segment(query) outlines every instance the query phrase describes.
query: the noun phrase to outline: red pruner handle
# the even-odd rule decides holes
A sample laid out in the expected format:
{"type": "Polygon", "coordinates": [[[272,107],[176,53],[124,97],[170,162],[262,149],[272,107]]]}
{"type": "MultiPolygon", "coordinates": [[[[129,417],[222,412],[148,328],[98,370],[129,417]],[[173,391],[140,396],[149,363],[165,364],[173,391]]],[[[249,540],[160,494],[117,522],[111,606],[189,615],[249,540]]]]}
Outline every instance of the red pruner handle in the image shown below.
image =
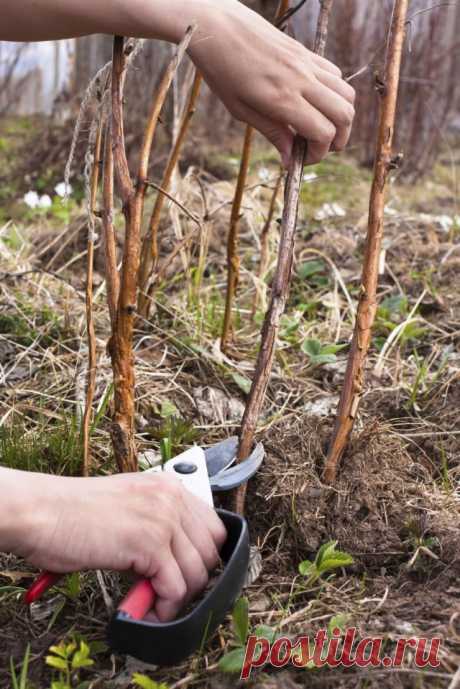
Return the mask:
{"type": "Polygon", "coordinates": [[[64,575],[44,571],[35,580],[26,592],[24,598],[25,603],[29,605],[41,598],[42,595],[50,588],[57,583],[57,581],[64,575]]]}
{"type": "Polygon", "coordinates": [[[121,603],[118,608],[118,612],[121,612],[135,620],[142,620],[152,608],[156,597],[156,593],[149,579],[141,579],[131,588],[121,603]]]}

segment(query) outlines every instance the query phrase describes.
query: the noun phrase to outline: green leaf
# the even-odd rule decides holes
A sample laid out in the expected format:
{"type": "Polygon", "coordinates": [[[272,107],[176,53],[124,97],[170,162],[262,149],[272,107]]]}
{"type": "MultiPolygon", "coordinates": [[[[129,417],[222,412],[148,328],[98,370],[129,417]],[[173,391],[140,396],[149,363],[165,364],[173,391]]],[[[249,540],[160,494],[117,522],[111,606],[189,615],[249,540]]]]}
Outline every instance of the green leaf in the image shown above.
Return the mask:
{"type": "Polygon", "coordinates": [[[90,650],[88,645],[85,641],[81,641],[79,650],[76,651],[72,659],[72,668],[75,669],[92,666],[95,661],[89,658],[90,650]]]}
{"type": "Polygon", "coordinates": [[[339,613],[331,618],[328,625],[328,636],[332,638],[332,633],[334,629],[338,629],[342,632],[344,632],[347,624],[350,617],[348,614],[343,613],[339,613]]]}
{"type": "Polygon", "coordinates": [[[234,381],[238,386],[245,394],[249,394],[252,384],[250,380],[244,376],[236,372],[232,372],[231,375],[234,381]]]}
{"type": "Polygon", "coordinates": [[[258,625],[254,631],[254,635],[258,638],[264,637],[268,640],[271,645],[277,638],[277,634],[276,630],[271,627],[267,625],[258,625]]]}
{"type": "Polygon", "coordinates": [[[164,400],[161,405],[160,414],[161,418],[178,417],[180,416],[179,411],[176,406],[172,402],[168,400],[164,400]]]}
{"type": "Polygon", "coordinates": [[[311,362],[316,365],[318,365],[330,363],[335,363],[337,359],[335,355],[331,354],[322,354],[314,357],[310,357],[311,362]]]}
{"type": "Polygon", "coordinates": [[[332,540],[334,541],[329,541],[322,545],[319,549],[315,558],[315,562],[318,567],[320,566],[326,554],[331,554],[334,550],[337,544],[337,540],[332,540]]]}
{"type": "Polygon", "coordinates": [[[236,603],[233,610],[232,615],[234,631],[237,638],[242,646],[246,643],[249,627],[249,610],[248,599],[245,597],[241,597],[236,603]]]}
{"type": "Polygon", "coordinates": [[[306,561],[303,561],[299,564],[298,569],[300,574],[306,576],[310,576],[316,569],[315,563],[312,562],[308,560],[304,560],[306,561]]]}
{"type": "Polygon", "coordinates": [[[323,346],[321,350],[321,354],[335,354],[348,346],[347,344],[331,344],[329,345],[323,346]]]}
{"type": "Polygon", "coordinates": [[[75,572],[67,576],[67,588],[66,593],[71,599],[75,599],[79,597],[81,589],[80,578],[80,572],[75,572]]]}
{"type": "Polygon", "coordinates": [[[67,655],[65,647],[63,644],[58,645],[58,646],[54,645],[49,648],[49,651],[55,655],[65,659],[67,658],[67,655]]]}
{"type": "Polygon", "coordinates": [[[318,567],[319,572],[323,573],[335,569],[353,564],[354,560],[352,556],[347,553],[337,551],[331,556],[323,559],[322,563],[318,567]]]}
{"type": "Polygon", "coordinates": [[[45,661],[48,666],[55,668],[61,671],[66,671],[68,666],[67,661],[62,658],[61,658],[54,656],[46,656],[45,661]]]}
{"type": "Polygon", "coordinates": [[[136,686],[141,687],[141,689],[169,689],[165,683],[160,684],[143,674],[139,673],[134,673],[132,677],[132,683],[136,686]]]}
{"type": "Polygon", "coordinates": [[[306,339],[302,344],[301,348],[304,353],[313,358],[318,356],[321,352],[321,341],[314,339],[306,339]]]}
{"type": "Polygon", "coordinates": [[[92,656],[102,653],[106,653],[108,649],[108,645],[104,642],[100,640],[94,640],[89,642],[90,654],[92,656]]]}
{"type": "Polygon", "coordinates": [[[322,545],[318,552],[315,561],[316,566],[319,572],[323,573],[334,569],[352,564],[354,561],[351,555],[342,551],[336,550],[337,541],[330,541],[322,545]]]}
{"type": "Polygon", "coordinates": [[[172,443],[170,437],[165,437],[160,439],[160,451],[163,464],[168,461],[172,458],[172,443]]]}
{"type": "Polygon", "coordinates": [[[219,661],[218,666],[221,671],[225,673],[240,673],[243,666],[244,659],[246,651],[244,647],[238,647],[223,656],[219,661]]]}
{"type": "Polygon", "coordinates": [[[69,685],[62,681],[53,681],[51,685],[51,689],[69,689],[69,685]]]}
{"type": "Polygon", "coordinates": [[[20,675],[19,684],[19,689],[27,689],[28,685],[28,680],[27,682],[29,665],[30,655],[30,644],[27,644],[26,651],[24,657],[20,675]]]}
{"type": "Polygon", "coordinates": [[[304,263],[299,266],[297,271],[298,275],[301,280],[307,279],[311,277],[320,273],[324,272],[325,268],[324,262],[320,260],[312,260],[304,263]]]}
{"type": "Polygon", "coordinates": [[[89,667],[93,665],[94,665],[95,661],[91,659],[87,658],[88,659],[82,659],[80,656],[79,652],[77,652],[72,660],[72,668],[75,669],[79,669],[85,667],[89,667]]]}

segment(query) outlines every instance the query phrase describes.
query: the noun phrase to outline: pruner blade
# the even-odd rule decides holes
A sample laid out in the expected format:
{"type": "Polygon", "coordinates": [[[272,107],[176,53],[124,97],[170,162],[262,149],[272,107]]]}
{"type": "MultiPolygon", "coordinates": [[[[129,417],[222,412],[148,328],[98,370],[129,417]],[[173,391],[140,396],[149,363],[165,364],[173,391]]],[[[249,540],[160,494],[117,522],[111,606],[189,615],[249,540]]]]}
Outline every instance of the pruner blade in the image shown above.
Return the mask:
{"type": "Polygon", "coordinates": [[[211,478],[231,466],[236,459],[239,441],[237,436],[232,436],[204,450],[208,474],[211,478]]]}
{"type": "Polygon", "coordinates": [[[257,471],[260,467],[264,458],[265,454],[264,448],[262,443],[258,443],[249,457],[243,461],[230,468],[224,469],[217,474],[209,477],[210,481],[211,489],[216,492],[230,490],[249,480],[257,471]]]}

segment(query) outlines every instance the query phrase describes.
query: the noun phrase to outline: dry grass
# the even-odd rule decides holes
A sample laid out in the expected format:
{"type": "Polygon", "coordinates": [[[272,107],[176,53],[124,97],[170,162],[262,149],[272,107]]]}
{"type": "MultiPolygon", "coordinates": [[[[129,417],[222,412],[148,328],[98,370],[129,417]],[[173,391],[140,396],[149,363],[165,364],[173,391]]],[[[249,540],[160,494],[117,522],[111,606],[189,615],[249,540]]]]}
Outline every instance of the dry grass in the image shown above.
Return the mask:
{"type": "MultiPolygon", "coordinates": [[[[459,505],[458,500],[460,435],[458,431],[460,299],[454,283],[459,270],[458,235],[455,225],[445,230],[438,216],[454,213],[449,165],[423,189],[392,185],[379,296],[388,306],[379,315],[357,435],[344,464],[342,483],[337,491],[322,486],[319,476],[331,430],[330,421],[343,378],[346,349],[337,353],[336,360],[316,367],[300,347],[306,339],[317,339],[323,344],[347,344],[352,331],[365,232],[368,175],[346,159],[318,166],[316,179],[305,183],[292,290],[259,432],[269,453],[266,465],[250,488],[249,515],[252,535],[263,555],[263,572],[248,591],[252,622],[280,626],[287,632],[312,631],[338,613],[346,613],[363,633],[379,633],[391,638],[408,633],[441,634],[445,640],[439,675],[423,675],[408,666],[401,672],[346,674],[335,672],[309,673],[309,687],[446,687],[460,662],[458,639],[459,505]],[[337,538],[341,547],[355,554],[356,566],[313,590],[298,589],[297,564],[328,538],[337,538]],[[347,214],[312,221],[311,216],[334,200],[347,214]],[[437,561],[422,554],[409,567],[418,543],[430,538],[437,561]],[[401,337],[393,340],[396,325],[401,337]]],[[[206,232],[179,210],[186,251],[172,255],[176,241],[168,203],[160,228],[160,265],[164,266],[151,319],[139,322],[135,335],[137,383],[137,440],[140,447],[158,450],[158,436],[164,429],[164,401],[172,402],[186,423],[185,438],[176,437],[177,447],[195,430],[204,444],[231,434],[238,425],[257,350],[259,328],[276,256],[277,224],[272,227],[267,276],[258,280],[259,236],[279,169],[262,148],[257,148],[244,197],[241,227],[241,280],[233,317],[237,347],[231,358],[220,353],[219,342],[225,303],[225,244],[234,182],[217,180],[205,167],[189,169],[184,162],[176,197],[206,232]],[[205,269],[196,290],[197,268],[200,255],[205,269]],[[256,293],[262,308],[251,318],[256,293]]],[[[86,370],[84,271],[86,231],[77,217],[73,218],[74,238],[47,269],[51,257],[70,232],[47,219],[7,224],[0,230],[0,428],[9,443],[8,430],[20,425],[31,438],[58,433],[70,419],[81,420],[86,370]]],[[[50,627],[53,608],[44,619],[30,621],[15,594],[0,591],[1,651],[0,686],[9,687],[8,657],[20,663],[27,641],[32,643],[31,677],[41,689],[47,686],[43,658],[49,645],[71,630],[102,639],[107,615],[98,581],[92,573],[83,575],[81,596],[68,602],[50,627]]],[[[94,313],[98,354],[95,408],[101,410],[91,436],[95,474],[114,471],[109,442],[110,368],[105,348],[109,330],[101,265],[96,254],[94,313]]],[[[207,647],[206,654],[168,672],[149,672],[170,686],[235,687],[235,679],[223,677],[214,667],[228,641],[229,629],[225,626],[207,647]]],[[[104,654],[91,675],[94,687],[127,687],[136,663],[104,654]]],[[[254,687],[304,687],[304,675],[259,676],[254,687]]],[[[23,563],[6,556],[0,561],[1,584],[12,584],[2,573],[26,569],[23,563]]],[[[78,471],[78,441],[72,467],[61,464],[66,449],[55,452],[53,471],[78,471]]],[[[118,577],[109,576],[105,586],[115,601],[121,592],[118,577]]],[[[39,444],[32,461],[47,462],[46,448],[39,444]]],[[[236,171],[239,163],[222,154],[219,163],[236,171]]]]}

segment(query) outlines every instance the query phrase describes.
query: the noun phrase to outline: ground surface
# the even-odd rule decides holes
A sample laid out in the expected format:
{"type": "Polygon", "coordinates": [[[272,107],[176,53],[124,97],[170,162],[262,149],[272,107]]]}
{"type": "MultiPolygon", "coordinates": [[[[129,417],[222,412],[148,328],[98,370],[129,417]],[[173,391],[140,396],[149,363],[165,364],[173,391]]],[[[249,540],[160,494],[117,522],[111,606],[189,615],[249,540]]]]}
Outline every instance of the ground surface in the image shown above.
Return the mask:
{"type": "MultiPolygon", "coordinates": [[[[380,304],[362,408],[337,487],[323,486],[320,476],[341,385],[360,281],[370,175],[347,159],[333,158],[307,172],[302,195],[293,283],[259,435],[268,451],[265,465],[249,488],[248,514],[253,542],[262,557],[261,571],[254,560],[255,580],[247,589],[251,625],[264,624],[287,635],[311,634],[333,621],[358,628],[360,635],[384,636],[389,650],[400,636],[442,637],[439,669],[416,670],[409,656],[401,669],[269,671],[253,675],[252,686],[262,689],[310,687],[448,688],[460,663],[460,561],[459,466],[460,430],[458,420],[460,365],[459,227],[454,167],[448,154],[427,179],[412,187],[395,176],[390,188],[380,278],[380,304]],[[332,538],[355,562],[310,585],[298,572],[298,565],[332,538]],[[344,345],[324,363],[311,357],[311,342],[344,345]]],[[[213,150],[198,163],[191,153],[182,166],[181,202],[200,217],[209,216],[203,233],[171,261],[176,232],[193,229],[173,206],[165,215],[162,233],[162,278],[149,322],[139,323],[136,335],[138,417],[137,424],[139,446],[158,451],[159,437],[170,436],[176,451],[197,439],[208,444],[235,432],[242,412],[258,344],[258,335],[275,263],[281,193],[271,230],[267,270],[259,277],[260,231],[279,169],[263,148],[256,148],[245,198],[241,232],[241,277],[236,308],[232,352],[224,357],[219,349],[225,290],[225,240],[238,158],[238,145],[231,156],[213,150]]],[[[69,212],[56,200],[48,211],[28,211],[18,198],[3,206],[0,238],[0,458],[7,466],[77,474],[82,455],[78,427],[84,401],[86,349],[84,307],[85,215],[75,202],[69,212]]],[[[170,687],[229,687],[238,684],[234,675],[225,675],[215,666],[235,642],[229,623],[206,646],[204,654],[169,672],[146,668],[93,645],[103,639],[110,606],[125,585],[116,575],[85,574],[51,595],[28,615],[19,598],[31,572],[22,561],[0,555],[0,687],[12,687],[10,660],[19,669],[30,643],[29,686],[48,689],[52,673],[43,660],[50,646],[77,633],[91,643],[96,663],[80,676],[91,687],[129,687],[134,672],[141,672],[170,687]]],[[[99,363],[92,442],[94,473],[113,472],[108,431],[111,397],[109,362],[105,352],[108,330],[100,256],[96,255],[95,308],[99,363]]],[[[45,177],[42,191],[52,195],[53,184],[45,177]]],[[[4,149],[17,131],[4,135],[4,149]]]]}

